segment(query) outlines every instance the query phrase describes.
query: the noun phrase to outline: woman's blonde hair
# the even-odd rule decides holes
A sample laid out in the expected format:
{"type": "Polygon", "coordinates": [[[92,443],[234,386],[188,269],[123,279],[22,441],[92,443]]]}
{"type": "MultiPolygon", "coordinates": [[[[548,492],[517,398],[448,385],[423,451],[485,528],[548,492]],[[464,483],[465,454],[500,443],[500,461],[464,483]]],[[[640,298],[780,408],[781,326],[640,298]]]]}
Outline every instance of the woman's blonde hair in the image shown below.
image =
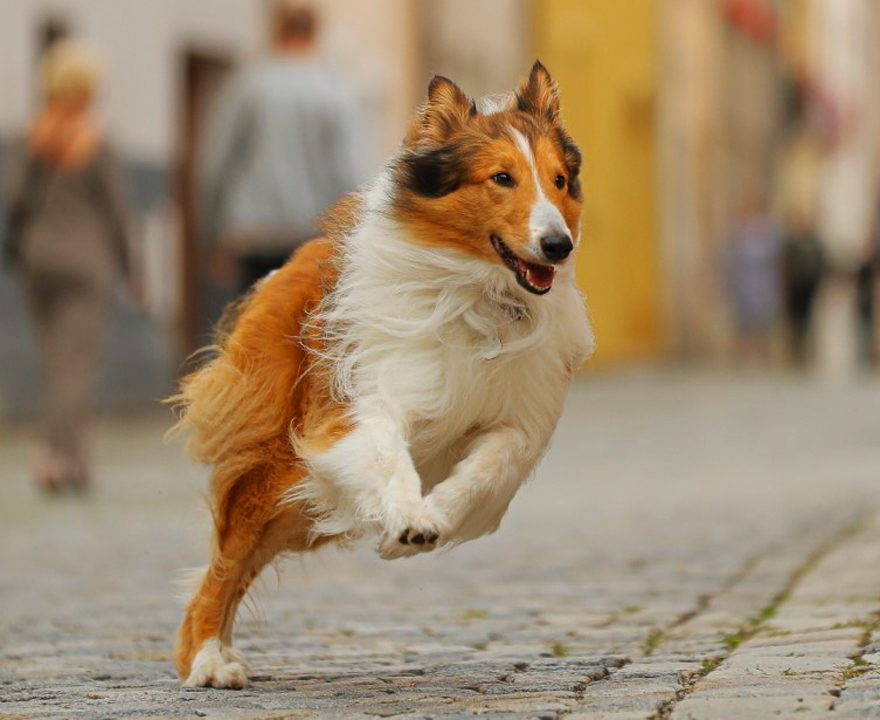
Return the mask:
{"type": "Polygon", "coordinates": [[[103,74],[102,64],[96,54],[87,47],[70,41],[62,41],[53,45],[46,53],[41,64],[41,75],[43,92],[46,102],[62,99],[74,99],[92,96],[97,90],[102,80],[103,74]]]}

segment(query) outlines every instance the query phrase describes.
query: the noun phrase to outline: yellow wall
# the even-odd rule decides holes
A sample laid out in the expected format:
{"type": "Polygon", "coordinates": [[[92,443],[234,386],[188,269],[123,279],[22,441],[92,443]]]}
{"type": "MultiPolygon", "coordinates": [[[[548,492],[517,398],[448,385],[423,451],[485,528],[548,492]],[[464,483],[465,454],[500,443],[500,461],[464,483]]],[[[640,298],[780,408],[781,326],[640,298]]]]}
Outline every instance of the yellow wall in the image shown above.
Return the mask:
{"type": "Polygon", "coordinates": [[[654,121],[656,57],[652,4],[650,0],[533,0],[531,9],[534,48],[560,86],[564,119],[584,155],[582,174],[585,198],[581,247],[579,251],[577,273],[588,300],[599,341],[595,363],[610,365],[656,357],[661,345],[654,121]]]}

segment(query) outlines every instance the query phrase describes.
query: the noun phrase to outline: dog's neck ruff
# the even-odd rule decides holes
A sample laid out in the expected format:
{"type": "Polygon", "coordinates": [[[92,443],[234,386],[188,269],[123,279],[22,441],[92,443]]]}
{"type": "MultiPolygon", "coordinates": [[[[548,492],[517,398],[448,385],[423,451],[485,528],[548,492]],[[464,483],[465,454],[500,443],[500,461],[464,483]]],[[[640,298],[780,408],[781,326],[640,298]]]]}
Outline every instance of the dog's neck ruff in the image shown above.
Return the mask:
{"type": "Polygon", "coordinates": [[[554,324],[552,315],[561,297],[573,290],[570,270],[561,274],[559,285],[545,297],[532,297],[517,287],[507,267],[477,259],[454,250],[432,246],[408,235],[408,230],[388,216],[381,183],[367,194],[365,213],[358,227],[343,241],[339,279],[317,315],[325,341],[325,359],[332,367],[335,394],[339,400],[352,400],[365,392],[365,382],[371,385],[378,380],[366,370],[385,354],[421,348],[426,344],[439,345],[464,357],[464,363],[500,362],[541,345],[554,324]]]}

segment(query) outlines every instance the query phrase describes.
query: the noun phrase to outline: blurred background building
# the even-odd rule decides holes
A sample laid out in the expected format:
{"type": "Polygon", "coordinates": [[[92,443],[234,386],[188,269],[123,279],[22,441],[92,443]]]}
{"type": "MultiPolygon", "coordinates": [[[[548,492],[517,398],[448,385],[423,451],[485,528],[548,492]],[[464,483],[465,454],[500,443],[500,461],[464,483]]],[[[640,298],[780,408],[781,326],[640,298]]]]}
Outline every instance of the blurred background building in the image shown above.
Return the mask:
{"type": "MultiPolygon", "coordinates": [[[[785,215],[792,196],[800,197],[826,260],[810,328],[810,363],[824,373],[846,376],[867,360],[864,322],[860,327],[859,276],[877,242],[880,151],[880,52],[880,4],[874,0],[373,0],[314,0],[321,25],[320,52],[356,88],[376,146],[369,149],[375,170],[400,142],[408,118],[434,72],[449,75],[473,96],[509,91],[538,55],[561,85],[565,120],[584,153],[585,210],[578,276],[587,293],[600,345],[593,367],[669,362],[740,365],[739,323],[731,288],[728,246],[738,226],[757,213],[779,226],[780,243],[786,243],[785,215]]],[[[122,307],[115,320],[102,392],[104,406],[138,405],[165,394],[188,351],[207,340],[205,330],[225,297],[206,290],[196,234],[194,168],[207,108],[229,72],[264,50],[265,0],[6,0],[0,8],[0,153],[24,127],[34,106],[36,61],[45,46],[63,35],[83,38],[101,53],[109,71],[100,114],[126,160],[128,193],[137,218],[147,308],[122,307]]],[[[32,412],[37,381],[32,343],[12,279],[0,278],[0,411],[17,415],[32,412]]],[[[767,327],[770,365],[785,365],[786,322],[782,314],[767,327]]],[[[784,274],[785,252],[765,254],[773,272],[784,274]]]]}

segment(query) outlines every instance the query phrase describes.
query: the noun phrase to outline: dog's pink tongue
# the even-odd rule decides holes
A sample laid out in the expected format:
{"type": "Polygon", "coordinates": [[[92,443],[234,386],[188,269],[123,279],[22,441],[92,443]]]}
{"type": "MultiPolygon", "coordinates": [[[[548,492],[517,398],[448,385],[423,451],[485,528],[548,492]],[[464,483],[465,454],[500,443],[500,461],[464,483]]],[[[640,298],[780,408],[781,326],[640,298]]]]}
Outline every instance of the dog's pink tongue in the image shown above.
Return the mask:
{"type": "Polygon", "coordinates": [[[555,267],[536,264],[527,264],[527,278],[534,286],[543,288],[548,287],[552,284],[555,274],[555,267]]]}

